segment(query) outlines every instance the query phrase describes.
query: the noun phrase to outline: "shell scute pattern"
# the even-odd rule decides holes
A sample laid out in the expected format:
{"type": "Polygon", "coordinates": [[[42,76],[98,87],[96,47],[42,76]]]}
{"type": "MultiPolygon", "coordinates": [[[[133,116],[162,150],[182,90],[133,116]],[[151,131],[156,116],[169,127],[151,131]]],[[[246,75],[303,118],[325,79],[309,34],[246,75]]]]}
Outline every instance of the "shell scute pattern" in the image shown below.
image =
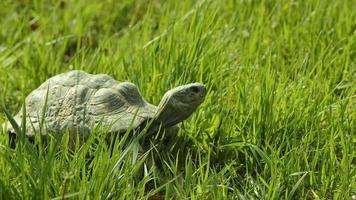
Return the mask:
{"type": "Polygon", "coordinates": [[[123,96],[115,90],[111,88],[103,88],[98,90],[97,90],[90,100],[90,114],[95,115],[93,116],[99,115],[113,113],[121,112],[124,111],[125,103],[126,103],[123,96]]]}
{"type": "MultiPolygon", "coordinates": [[[[31,126],[27,126],[28,134],[32,135],[40,129],[42,117],[46,125],[46,130],[55,131],[66,129],[74,125],[81,126],[81,124],[86,124],[86,126],[93,126],[104,120],[103,126],[107,127],[116,122],[116,124],[113,128],[117,127],[127,128],[128,123],[128,119],[132,117],[138,109],[144,110],[143,115],[145,117],[152,115],[156,111],[153,106],[151,107],[144,101],[136,85],[128,82],[118,82],[109,76],[102,74],[93,75],[80,71],[71,71],[71,72],[60,74],[49,79],[41,85],[38,89],[33,91],[26,99],[26,104],[27,120],[31,121],[31,126]],[[132,113],[128,115],[127,111],[132,113]],[[148,111],[145,107],[149,107],[148,111]],[[143,109],[138,108],[143,106],[143,109]],[[43,118],[42,113],[45,114],[43,118]]],[[[137,124],[144,120],[137,112],[137,124]]],[[[22,116],[21,114],[17,116],[18,123],[22,116]]]]}

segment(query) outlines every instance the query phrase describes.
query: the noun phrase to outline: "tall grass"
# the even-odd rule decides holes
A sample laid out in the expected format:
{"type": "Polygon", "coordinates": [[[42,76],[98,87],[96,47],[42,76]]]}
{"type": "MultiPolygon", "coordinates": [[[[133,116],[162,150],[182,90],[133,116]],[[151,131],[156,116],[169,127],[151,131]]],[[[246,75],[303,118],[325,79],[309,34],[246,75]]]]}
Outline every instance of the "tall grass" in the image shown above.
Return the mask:
{"type": "MultiPolygon", "coordinates": [[[[47,146],[33,145],[25,141],[12,150],[7,144],[8,136],[3,129],[0,136],[0,199],[119,199],[147,199],[154,195],[176,199],[347,199],[356,194],[356,91],[355,40],[356,5],[352,0],[338,1],[258,1],[208,0],[192,1],[104,0],[52,1],[30,0],[17,1],[1,0],[0,6],[0,104],[14,115],[19,110],[25,96],[51,76],[73,69],[81,69],[91,73],[106,73],[118,80],[127,80],[137,84],[146,100],[157,105],[166,90],[178,85],[191,82],[204,82],[208,88],[206,100],[197,112],[182,124],[179,134],[182,140],[177,144],[179,151],[162,151],[152,146],[151,150],[141,156],[137,154],[139,145],[136,141],[110,152],[107,144],[100,139],[101,133],[94,132],[86,144],[77,147],[72,154],[68,148],[68,133],[49,137],[47,146]],[[160,166],[147,164],[152,156],[159,160],[160,166]]],[[[3,111],[0,115],[0,123],[7,120],[3,111]]]]}

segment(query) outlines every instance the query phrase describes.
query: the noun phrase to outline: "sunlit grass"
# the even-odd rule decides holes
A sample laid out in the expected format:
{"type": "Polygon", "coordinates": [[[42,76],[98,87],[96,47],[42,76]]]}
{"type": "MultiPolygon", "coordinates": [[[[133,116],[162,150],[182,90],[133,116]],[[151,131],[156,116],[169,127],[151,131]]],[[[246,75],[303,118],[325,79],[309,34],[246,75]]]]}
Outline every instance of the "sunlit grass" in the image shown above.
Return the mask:
{"type": "MultiPolygon", "coordinates": [[[[73,69],[81,69],[91,73],[105,73],[119,80],[127,80],[137,84],[146,100],[157,105],[166,90],[178,85],[193,82],[204,82],[209,90],[206,100],[193,116],[182,124],[179,134],[182,138],[176,145],[181,150],[167,151],[153,148],[140,159],[137,141],[115,149],[111,156],[110,147],[99,137],[102,133],[93,134],[87,143],[72,153],[68,147],[68,136],[64,133],[57,137],[50,138],[46,147],[32,145],[25,140],[14,149],[8,148],[8,134],[0,134],[0,199],[46,199],[70,197],[77,199],[147,199],[154,194],[176,199],[347,199],[356,194],[356,91],[355,40],[356,4],[352,1],[227,1],[157,1],[138,0],[18,1],[2,0],[0,5],[0,104],[13,114],[17,113],[25,96],[53,75],[73,69]],[[159,166],[149,165],[152,156],[159,161],[159,166]]],[[[7,121],[3,111],[0,115],[0,123],[7,121]]]]}

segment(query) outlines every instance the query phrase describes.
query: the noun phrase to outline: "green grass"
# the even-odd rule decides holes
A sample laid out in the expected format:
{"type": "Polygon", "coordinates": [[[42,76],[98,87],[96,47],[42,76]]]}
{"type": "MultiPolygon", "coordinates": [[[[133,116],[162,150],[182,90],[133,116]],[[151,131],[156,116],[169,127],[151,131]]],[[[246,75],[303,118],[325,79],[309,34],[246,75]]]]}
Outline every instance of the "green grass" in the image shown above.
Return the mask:
{"type": "MultiPolygon", "coordinates": [[[[88,142],[71,153],[68,149],[68,134],[49,138],[48,147],[39,147],[20,140],[15,149],[8,148],[6,131],[0,131],[0,171],[0,199],[61,199],[65,197],[72,199],[147,199],[154,194],[169,199],[349,199],[356,194],[356,31],[356,5],[353,0],[335,1],[310,0],[298,1],[259,1],[207,0],[193,1],[123,0],[119,1],[105,0],[66,0],[58,1],[24,0],[20,1],[2,0],[0,4],[0,103],[14,115],[18,112],[25,96],[53,75],[73,69],[81,69],[91,73],[106,73],[118,80],[127,80],[137,84],[146,100],[157,105],[166,90],[178,85],[191,82],[204,82],[209,90],[206,100],[190,119],[183,123],[179,134],[183,140],[177,144],[181,151],[164,151],[154,148],[141,158],[137,156],[138,146],[136,139],[129,146],[116,141],[121,148],[115,148],[112,157],[108,146],[99,137],[105,133],[94,132],[88,142]],[[160,163],[154,167],[147,163],[153,154],[160,163]],[[88,154],[94,158],[87,163],[88,154]]],[[[0,124],[6,120],[5,112],[0,113],[0,124]]]]}

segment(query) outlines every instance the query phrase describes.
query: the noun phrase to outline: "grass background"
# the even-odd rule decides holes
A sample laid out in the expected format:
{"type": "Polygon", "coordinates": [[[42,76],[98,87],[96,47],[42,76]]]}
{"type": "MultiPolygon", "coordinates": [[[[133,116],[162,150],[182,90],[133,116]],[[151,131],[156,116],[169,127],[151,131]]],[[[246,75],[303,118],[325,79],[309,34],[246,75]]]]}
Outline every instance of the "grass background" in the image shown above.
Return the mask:
{"type": "MultiPolygon", "coordinates": [[[[356,5],[352,0],[336,1],[306,0],[302,1],[204,0],[197,1],[119,0],[65,0],[59,1],[23,0],[19,1],[1,0],[0,5],[0,103],[13,114],[17,113],[25,96],[51,76],[73,69],[81,69],[91,73],[106,73],[118,80],[127,80],[137,84],[146,100],[157,105],[166,90],[178,85],[196,81],[205,83],[208,89],[206,100],[190,119],[184,122],[179,134],[188,144],[176,144],[186,151],[172,152],[153,149],[147,157],[153,154],[161,159],[161,170],[144,164],[147,159],[137,157],[137,141],[124,148],[115,149],[111,158],[106,144],[93,142],[101,133],[96,134],[82,147],[77,147],[74,154],[69,153],[66,134],[58,138],[52,137],[47,147],[38,149],[25,141],[20,141],[16,149],[10,149],[7,145],[7,134],[0,134],[0,199],[147,199],[153,195],[168,199],[348,199],[356,193],[356,86],[355,50],[356,46],[356,5]],[[95,156],[90,165],[85,163],[88,153],[95,156]]],[[[6,122],[3,111],[0,115],[0,122],[6,122]]]]}

